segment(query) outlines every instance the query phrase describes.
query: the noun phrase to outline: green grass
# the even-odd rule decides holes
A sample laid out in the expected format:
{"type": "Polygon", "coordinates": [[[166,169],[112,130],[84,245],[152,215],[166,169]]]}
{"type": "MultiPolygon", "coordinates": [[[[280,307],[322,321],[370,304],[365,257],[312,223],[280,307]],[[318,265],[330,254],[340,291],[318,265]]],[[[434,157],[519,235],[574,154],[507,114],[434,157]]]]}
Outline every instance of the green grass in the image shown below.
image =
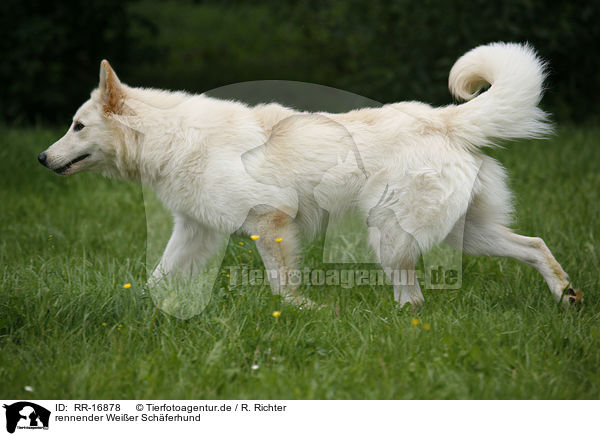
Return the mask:
{"type": "MultiPolygon", "coordinates": [[[[559,309],[541,277],[532,269],[513,260],[463,257],[463,287],[457,291],[425,290],[426,305],[418,313],[397,309],[389,287],[358,287],[353,289],[314,287],[303,291],[328,308],[319,311],[298,309],[284,304],[263,286],[226,286],[225,269],[205,312],[188,320],[177,319],[157,310],[150,296],[141,293],[146,277],[146,225],[141,188],[88,173],[69,178],[59,178],[37,164],[36,155],[61,135],[58,130],[1,128],[0,151],[0,231],[0,396],[4,398],[93,398],[97,399],[172,398],[400,399],[423,398],[599,398],[600,390],[599,248],[600,184],[600,130],[567,127],[551,140],[510,144],[507,149],[492,152],[508,167],[517,201],[516,229],[522,234],[542,236],[575,283],[585,291],[586,304],[581,311],[559,309]],[[271,315],[274,310],[283,312],[278,320],[271,315]],[[26,384],[36,389],[33,393],[24,391],[26,384]],[[421,320],[419,326],[410,325],[413,318],[421,320]],[[121,286],[129,281],[133,286],[126,290],[121,286]]],[[[233,238],[223,265],[260,265],[253,242],[247,238],[233,238]]],[[[318,266],[318,246],[308,245],[304,265],[318,266]]]]}

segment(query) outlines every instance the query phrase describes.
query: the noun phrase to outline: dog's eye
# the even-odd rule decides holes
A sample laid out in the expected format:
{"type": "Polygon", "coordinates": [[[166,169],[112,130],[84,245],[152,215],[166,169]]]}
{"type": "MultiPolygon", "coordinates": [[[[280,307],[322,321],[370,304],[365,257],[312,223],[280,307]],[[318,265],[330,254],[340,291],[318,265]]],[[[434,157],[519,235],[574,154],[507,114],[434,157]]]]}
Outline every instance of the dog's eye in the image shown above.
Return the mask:
{"type": "Polygon", "coordinates": [[[73,129],[77,132],[82,130],[85,126],[80,122],[76,122],[73,129]]]}

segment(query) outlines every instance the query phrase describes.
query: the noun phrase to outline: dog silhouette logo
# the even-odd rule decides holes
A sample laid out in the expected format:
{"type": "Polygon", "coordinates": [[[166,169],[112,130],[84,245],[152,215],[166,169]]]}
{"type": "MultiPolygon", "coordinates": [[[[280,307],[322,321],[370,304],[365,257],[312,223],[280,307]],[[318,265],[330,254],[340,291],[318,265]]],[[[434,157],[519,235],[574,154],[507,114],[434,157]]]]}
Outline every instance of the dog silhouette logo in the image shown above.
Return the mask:
{"type": "Polygon", "coordinates": [[[22,429],[48,429],[50,416],[51,412],[45,408],[31,402],[22,401],[7,405],[2,405],[6,410],[6,428],[9,433],[14,433],[17,428],[22,429]]]}

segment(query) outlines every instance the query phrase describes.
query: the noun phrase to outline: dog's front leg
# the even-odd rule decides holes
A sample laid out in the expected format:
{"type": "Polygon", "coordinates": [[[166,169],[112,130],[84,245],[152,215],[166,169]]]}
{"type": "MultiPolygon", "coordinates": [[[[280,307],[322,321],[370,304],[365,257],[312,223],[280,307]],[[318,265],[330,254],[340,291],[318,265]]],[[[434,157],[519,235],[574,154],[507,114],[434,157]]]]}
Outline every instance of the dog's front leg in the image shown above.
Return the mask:
{"type": "Polygon", "coordinates": [[[200,224],[184,217],[179,216],[175,216],[174,223],[174,229],[159,264],[154,271],[148,282],[149,285],[154,285],[162,279],[176,273],[189,277],[195,274],[197,269],[205,264],[215,250],[219,246],[220,234],[206,228],[200,224]]]}
{"type": "Polygon", "coordinates": [[[285,300],[294,304],[310,307],[317,306],[311,300],[298,294],[297,289],[300,283],[300,275],[297,269],[298,230],[291,217],[281,211],[274,211],[252,217],[248,220],[247,229],[251,233],[259,236],[256,245],[263,262],[272,292],[283,296],[285,300]]]}

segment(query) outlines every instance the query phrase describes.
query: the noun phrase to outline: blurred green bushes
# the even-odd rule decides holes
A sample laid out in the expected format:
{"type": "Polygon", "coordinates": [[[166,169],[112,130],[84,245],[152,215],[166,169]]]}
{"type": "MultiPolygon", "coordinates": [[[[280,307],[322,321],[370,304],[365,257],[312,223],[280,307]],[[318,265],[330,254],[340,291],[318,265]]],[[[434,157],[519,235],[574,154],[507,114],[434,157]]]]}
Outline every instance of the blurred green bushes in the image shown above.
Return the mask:
{"type": "Polygon", "coordinates": [[[411,1],[403,0],[270,2],[266,1],[138,1],[96,0],[56,2],[4,0],[0,5],[0,80],[0,117],[6,120],[62,122],[68,119],[97,83],[98,63],[103,58],[109,59],[123,80],[131,85],[160,87],[202,92],[227,84],[250,80],[273,79],[297,80],[333,86],[380,101],[419,100],[438,105],[452,102],[446,86],[449,68],[461,54],[480,44],[497,40],[530,42],[550,64],[549,89],[543,103],[559,120],[584,121],[597,117],[600,91],[600,69],[597,44],[600,40],[600,3],[580,0],[552,2],[537,0],[517,0],[509,2],[490,2],[486,0],[411,1]]]}

